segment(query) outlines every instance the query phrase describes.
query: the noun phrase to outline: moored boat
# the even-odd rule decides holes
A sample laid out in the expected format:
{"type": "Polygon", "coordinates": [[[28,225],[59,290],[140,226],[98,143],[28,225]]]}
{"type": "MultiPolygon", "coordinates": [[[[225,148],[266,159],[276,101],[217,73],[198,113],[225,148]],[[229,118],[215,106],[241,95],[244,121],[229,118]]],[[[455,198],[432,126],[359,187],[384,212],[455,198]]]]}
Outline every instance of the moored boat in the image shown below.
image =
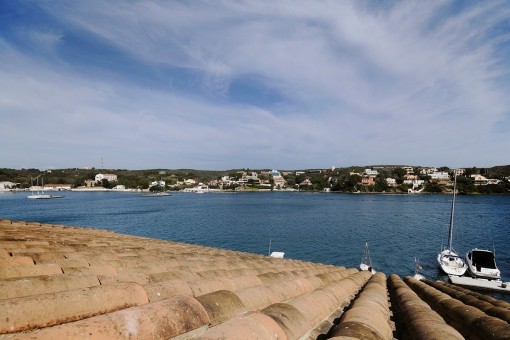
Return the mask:
{"type": "Polygon", "coordinates": [[[471,276],[475,278],[482,278],[490,280],[497,280],[501,279],[501,275],[500,271],[497,267],[495,257],[493,252],[489,250],[475,248],[470,251],[466,254],[466,261],[468,265],[468,271],[471,276]]]}
{"type": "MultiPolygon", "coordinates": [[[[44,190],[44,180],[42,177],[41,180],[42,183],[40,188],[39,185],[38,180],[40,176],[37,176],[36,178],[37,190],[37,194],[33,192],[32,193],[32,194],[27,196],[28,199],[49,199],[58,198],[62,198],[65,196],[58,195],[60,196],[56,196],[45,194],[43,190],[44,190]],[[41,189],[41,191],[38,190],[41,189]]],[[[33,187],[33,183],[31,183],[32,185],[32,189],[33,187]]],[[[31,180],[32,181],[33,181],[32,177],[31,180]]]]}
{"type": "Polygon", "coordinates": [[[461,256],[454,250],[453,245],[454,212],[455,210],[456,186],[456,182],[457,176],[455,171],[454,182],[453,195],[451,209],[449,229],[448,236],[448,243],[447,247],[442,249],[442,251],[438,254],[437,259],[439,265],[443,272],[449,275],[455,275],[459,276],[464,275],[467,269],[467,265],[461,256]]]}
{"type": "Polygon", "coordinates": [[[369,271],[373,274],[377,273],[373,267],[371,259],[369,252],[368,243],[365,243],[364,253],[359,267],[363,271],[369,271]]]}
{"type": "Polygon", "coordinates": [[[141,196],[146,197],[158,197],[171,196],[171,194],[165,191],[160,191],[162,192],[156,192],[144,194],[141,196]]]}
{"type": "Polygon", "coordinates": [[[50,195],[44,194],[34,194],[32,195],[28,195],[27,198],[30,199],[49,199],[56,198],[50,195]]]}

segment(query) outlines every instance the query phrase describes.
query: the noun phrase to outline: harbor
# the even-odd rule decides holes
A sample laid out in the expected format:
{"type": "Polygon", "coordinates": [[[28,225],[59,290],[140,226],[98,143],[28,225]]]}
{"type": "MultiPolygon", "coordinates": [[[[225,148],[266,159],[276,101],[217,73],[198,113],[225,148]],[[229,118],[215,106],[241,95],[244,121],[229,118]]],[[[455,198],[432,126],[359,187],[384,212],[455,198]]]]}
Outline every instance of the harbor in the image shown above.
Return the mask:
{"type": "MultiPolygon", "coordinates": [[[[405,276],[413,273],[415,268],[414,258],[419,257],[422,267],[421,274],[430,279],[442,279],[435,257],[445,233],[444,225],[448,220],[449,212],[446,208],[450,199],[449,195],[357,195],[322,193],[275,192],[222,194],[218,193],[195,194],[175,193],[163,199],[143,198],[140,193],[112,192],[65,192],[65,199],[45,200],[28,200],[25,193],[0,193],[0,214],[1,218],[106,229],[119,233],[208,246],[258,254],[266,254],[271,239],[273,249],[284,252],[286,258],[358,268],[365,241],[369,243],[372,262],[377,271],[405,276]]],[[[510,281],[510,249],[505,245],[510,244],[510,232],[506,226],[510,216],[510,196],[459,196],[457,202],[458,217],[456,247],[464,252],[476,245],[492,248],[492,244],[483,243],[494,240],[497,251],[497,260],[503,281],[510,281]],[[481,222],[491,225],[491,229],[479,230],[481,222]]]]}

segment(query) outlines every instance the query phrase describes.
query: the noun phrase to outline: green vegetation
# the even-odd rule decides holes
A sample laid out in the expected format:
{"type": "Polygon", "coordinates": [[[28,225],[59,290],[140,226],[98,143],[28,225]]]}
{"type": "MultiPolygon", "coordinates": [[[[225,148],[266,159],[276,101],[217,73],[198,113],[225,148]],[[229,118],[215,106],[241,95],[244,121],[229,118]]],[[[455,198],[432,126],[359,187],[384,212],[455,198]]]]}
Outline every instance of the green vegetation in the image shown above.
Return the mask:
{"type": "MultiPolygon", "coordinates": [[[[0,181],[16,182],[19,189],[29,188],[36,177],[41,176],[46,184],[68,184],[75,188],[85,185],[86,181],[93,181],[97,173],[112,173],[117,175],[118,182],[110,182],[105,180],[95,185],[111,188],[118,184],[130,188],[148,189],[150,183],[162,180],[166,182],[166,187],[176,191],[185,188],[184,180],[192,179],[199,183],[208,183],[210,188],[217,188],[225,190],[240,190],[253,191],[274,188],[274,181],[267,169],[260,170],[236,169],[221,171],[215,171],[184,169],[169,170],[165,169],[132,170],[120,169],[54,169],[50,171],[41,171],[37,169],[0,169],[0,181]],[[237,180],[254,172],[258,173],[258,180],[250,177],[245,184],[238,184],[237,180]],[[221,184],[219,180],[224,176],[228,176],[232,181],[228,184],[221,184]],[[261,181],[271,183],[271,187],[258,184],[261,181]]],[[[287,183],[286,188],[302,191],[322,191],[326,189],[335,192],[366,192],[407,193],[413,186],[404,184],[407,172],[400,166],[387,166],[357,167],[319,170],[311,169],[298,171],[282,170],[282,174],[287,183]],[[371,185],[362,184],[364,168],[377,169],[378,173],[371,185]],[[388,186],[387,178],[395,179],[395,186],[388,186]]],[[[465,169],[464,175],[458,176],[457,185],[460,193],[470,194],[474,193],[487,194],[510,194],[510,184],[508,180],[510,173],[510,165],[483,169],[474,167],[465,169]],[[499,180],[499,184],[475,185],[472,175],[479,174],[491,179],[499,180]]],[[[421,167],[413,167],[414,172],[419,180],[423,180],[423,192],[434,193],[451,192],[451,185],[446,182],[431,181],[429,176],[420,174],[421,167]]],[[[449,168],[441,166],[440,171],[450,172],[449,168]]]]}

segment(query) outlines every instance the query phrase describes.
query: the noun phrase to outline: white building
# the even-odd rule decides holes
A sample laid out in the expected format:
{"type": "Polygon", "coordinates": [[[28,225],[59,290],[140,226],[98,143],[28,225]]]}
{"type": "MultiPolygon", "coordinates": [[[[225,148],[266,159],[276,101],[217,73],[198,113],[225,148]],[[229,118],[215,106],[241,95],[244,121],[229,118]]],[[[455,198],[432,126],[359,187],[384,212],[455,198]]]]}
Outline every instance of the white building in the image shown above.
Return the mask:
{"type": "Polygon", "coordinates": [[[414,168],[410,166],[405,166],[401,168],[405,170],[407,174],[413,174],[414,172],[414,168]]]}
{"type": "Polygon", "coordinates": [[[162,180],[158,181],[154,181],[149,184],[149,188],[156,186],[166,187],[164,186],[166,186],[166,182],[162,180]]]}
{"type": "Polygon", "coordinates": [[[117,181],[117,175],[113,174],[97,174],[95,177],[95,181],[98,182],[100,182],[104,179],[106,179],[111,182],[112,181],[117,181]]]}
{"type": "Polygon", "coordinates": [[[197,184],[197,181],[193,179],[185,179],[184,182],[185,185],[193,185],[197,184]]]}
{"type": "Polygon", "coordinates": [[[424,180],[415,179],[413,180],[405,180],[404,179],[403,184],[410,185],[412,185],[414,189],[415,188],[421,186],[422,186],[426,183],[425,182],[424,180]]]}
{"type": "Polygon", "coordinates": [[[71,190],[72,186],[71,184],[44,184],[43,190],[52,191],[58,191],[71,190]]]}
{"type": "Polygon", "coordinates": [[[392,178],[386,178],[387,185],[390,187],[395,187],[397,186],[396,179],[392,178]]]}
{"type": "Polygon", "coordinates": [[[378,175],[378,171],[376,170],[369,169],[365,169],[364,173],[368,176],[372,177],[376,177],[378,175]]]}
{"type": "Polygon", "coordinates": [[[431,168],[424,168],[420,170],[420,174],[425,175],[429,175],[433,173],[437,172],[437,169],[433,167],[431,168]]]}
{"type": "Polygon", "coordinates": [[[285,187],[286,187],[287,183],[285,179],[281,176],[280,172],[276,170],[272,170],[271,173],[273,180],[275,189],[281,189],[285,187]]]}
{"type": "Polygon", "coordinates": [[[450,177],[448,173],[449,172],[435,172],[431,174],[430,175],[431,179],[434,180],[448,180],[450,177]]]}
{"type": "Polygon", "coordinates": [[[17,184],[15,183],[6,181],[2,181],[1,183],[0,181],[0,191],[9,191],[17,184]]]}
{"type": "Polygon", "coordinates": [[[198,186],[191,188],[187,188],[183,189],[183,192],[202,193],[206,193],[209,192],[209,188],[208,185],[201,183],[199,183],[198,186]]]}
{"type": "Polygon", "coordinates": [[[495,179],[489,179],[484,176],[477,174],[475,175],[471,175],[472,180],[474,181],[474,185],[476,186],[494,184],[498,184],[502,182],[501,180],[495,179]]]}

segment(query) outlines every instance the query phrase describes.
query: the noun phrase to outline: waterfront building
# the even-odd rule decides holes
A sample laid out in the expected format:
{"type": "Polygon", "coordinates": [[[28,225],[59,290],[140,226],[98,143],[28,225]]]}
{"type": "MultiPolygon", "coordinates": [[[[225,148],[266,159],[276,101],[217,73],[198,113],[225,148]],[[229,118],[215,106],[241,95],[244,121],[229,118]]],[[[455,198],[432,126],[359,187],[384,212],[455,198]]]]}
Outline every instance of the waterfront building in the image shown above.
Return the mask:
{"type": "Polygon", "coordinates": [[[287,186],[287,182],[286,181],[283,177],[278,170],[273,170],[272,169],[271,174],[273,178],[274,186],[277,189],[281,189],[287,186]]]}
{"type": "Polygon", "coordinates": [[[71,190],[72,185],[70,184],[44,184],[43,189],[44,190],[52,191],[56,191],[71,190]]]}
{"type": "Polygon", "coordinates": [[[111,182],[112,181],[117,181],[117,175],[113,174],[97,174],[95,177],[95,182],[100,182],[104,179],[105,179],[111,182]]]}
{"type": "Polygon", "coordinates": [[[4,181],[0,182],[0,191],[9,191],[17,184],[12,182],[7,181],[4,181]]]}

